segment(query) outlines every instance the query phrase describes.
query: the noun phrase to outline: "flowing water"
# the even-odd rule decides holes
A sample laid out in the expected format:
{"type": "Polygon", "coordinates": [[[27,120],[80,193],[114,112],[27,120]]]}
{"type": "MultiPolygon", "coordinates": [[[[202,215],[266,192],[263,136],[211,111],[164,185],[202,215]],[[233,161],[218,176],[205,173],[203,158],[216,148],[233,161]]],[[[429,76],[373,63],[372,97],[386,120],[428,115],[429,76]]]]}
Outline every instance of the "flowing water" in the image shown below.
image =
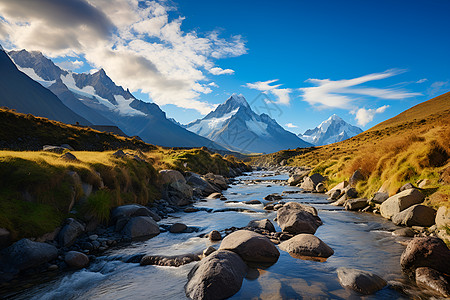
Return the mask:
{"type": "MultiPolygon", "coordinates": [[[[199,238],[200,234],[232,227],[243,227],[252,219],[274,219],[277,213],[264,211],[262,205],[248,205],[240,202],[255,199],[261,200],[268,194],[286,191],[300,191],[298,187],[289,187],[273,181],[288,179],[287,175],[270,176],[268,172],[255,172],[239,178],[239,182],[223,192],[227,199],[239,201],[239,203],[229,203],[216,199],[197,202],[196,207],[206,209],[193,213],[176,213],[159,223],[164,224],[180,222],[196,228],[197,232],[177,234],[165,232],[147,241],[134,243],[127,247],[109,250],[104,256],[97,259],[89,268],[74,272],[67,272],[53,279],[47,278],[14,294],[11,298],[18,299],[186,299],[184,288],[188,273],[196,262],[180,267],[142,266],[135,263],[126,263],[118,259],[136,254],[148,254],[173,255],[199,252],[211,245],[217,248],[219,244],[212,243],[206,238],[199,238]]],[[[376,273],[387,280],[393,280],[405,283],[413,294],[413,298],[425,298],[429,296],[418,291],[402,274],[399,262],[401,254],[405,247],[399,243],[406,238],[394,237],[390,232],[398,227],[378,216],[370,214],[345,211],[340,208],[329,205],[325,195],[315,194],[294,193],[286,195],[283,201],[297,201],[315,206],[324,224],[317,230],[316,235],[331,247],[335,253],[324,262],[297,259],[282,251],[277,263],[265,269],[252,269],[244,280],[241,290],[230,299],[360,299],[359,295],[344,289],[340,286],[335,270],[340,267],[356,268],[376,273]]],[[[409,299],[391,288],[386,288],[373,295],[364,297],[364,299],[409,299]]],[[[275,229],[280,230],[274,221],[275,229]]]]}

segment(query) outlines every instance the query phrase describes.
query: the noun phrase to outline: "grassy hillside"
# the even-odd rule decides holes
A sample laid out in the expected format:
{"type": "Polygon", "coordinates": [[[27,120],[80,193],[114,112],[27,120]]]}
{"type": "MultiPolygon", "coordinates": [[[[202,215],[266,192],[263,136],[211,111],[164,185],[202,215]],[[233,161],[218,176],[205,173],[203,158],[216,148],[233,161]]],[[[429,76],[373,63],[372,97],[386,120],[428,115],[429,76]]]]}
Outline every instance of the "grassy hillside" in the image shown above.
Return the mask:
{"type": "Polygon", "coordinates": [[[396,192],[399,187],[408,182],[416,183],[419,179],[429,179],[430,183],[425,192],[429,195],[436,191],[427,201],[432,206],[449,205],[450,181],[447,174],[450,170],[450,92],[420,104],[346,141],[320,147],[282,151],[269,155],[253,158],[252,162],[257,164],[272,163],[278,164],[285,159],[289,165],[302,166],[308,166],[313,168],[312,173],[321,173],[328,176],[330,186],[342,180],[349,178],[355,170],[360,169],[367,179],[358,184],[357,188],[362,195],[369,197],[382,186],[392,194],[396,192]]]}

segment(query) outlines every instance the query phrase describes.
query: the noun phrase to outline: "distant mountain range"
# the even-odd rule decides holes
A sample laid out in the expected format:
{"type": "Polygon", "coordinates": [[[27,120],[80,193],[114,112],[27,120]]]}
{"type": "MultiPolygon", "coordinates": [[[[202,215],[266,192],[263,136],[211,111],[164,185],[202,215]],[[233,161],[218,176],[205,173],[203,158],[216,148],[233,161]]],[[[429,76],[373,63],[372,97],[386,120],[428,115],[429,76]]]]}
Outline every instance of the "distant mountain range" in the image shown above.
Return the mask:
{"type": "Polygon", "coordinates": [[[221,145],[229,150],[244,153],[269,153],[278,151],[283,149],[312,146],[310,143],[306,142],[292,133],[284,129],[273,119],[264,113],[259,115],[254,112],[242,95],[233,94],[227,101],[219,106],[203,118],[190,123],[186,125],[187,129],[195,133],[205,137],[221,145]]]}
{"type": "MultiPolygon", "coordinates": [[[[25,50],[8,52],[21,73],[17,71],[30,82],[38,81],[42,86],[34,82],[34,86],[46,91],[49,99],[60,99],[67,110],[75,112],[72,117],[59,117],[44,113],[52,110],[46,106],[54,107],[54,105],[37,105],[35,110],[27,112],[68,123],[78,122],[83,125],[101,125],[118,126],[127,136],[139,136],[146,142],[158,145],[172,147],[197,147],[206,146],[213,149],[226,150],[222,146],[194,133],[189,131],[166,118],[166,114],[155,103],[148,103],[135,98],[130,92],[115,84],[107,75],[103,69],[91,74],[84,73],[80,74],[61,69],[39,52],[29,52],[25,50]],[[48,88],[53,94],[42,87],[48,88]],[[37,110],[40,106],[43,110],[37,110]]],[[[16,85],[11,86],[10,93],[0,100],[0,104],[22,111],[15,100],[15,94],[29,91],[16,85]],[[4,99],[12,99],[6,103],[4,99]]],[[[24,107],[33,107],[34,98],[28,97],[28,100],[23,102],[24,107]]],[[[3,60],[10,60],[6,56],[3,60]]],[[[9,77],[5,75],[1,78],[9,77]]]]}
{"type": "Polygon", "coordinates": [[[330,144],[342,141],[357,135],[364,131],[358,127],[351,125],[345,121],[335,114],[332,115],[332,116],[323,122],[318,126],[316,128],[307,130],[304,134],[297,135],[304,140],[312,144],[317,146],[330,144]]]}

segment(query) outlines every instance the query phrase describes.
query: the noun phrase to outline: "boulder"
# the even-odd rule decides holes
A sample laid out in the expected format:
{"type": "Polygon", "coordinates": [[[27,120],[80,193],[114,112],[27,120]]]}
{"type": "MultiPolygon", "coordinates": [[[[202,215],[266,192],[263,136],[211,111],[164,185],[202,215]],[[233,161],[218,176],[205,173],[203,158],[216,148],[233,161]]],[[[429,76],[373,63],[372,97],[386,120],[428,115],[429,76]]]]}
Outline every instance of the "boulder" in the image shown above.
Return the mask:
{"type": "Polygon", "coordinates": [[[222,239],[222,237],[219,231],[215,230],[212,230],[209,234],[209,239],[212,241],[218,241],[222,239]]]}
{"type": "Polygon", "coordinates": [[[220,189],[212,185],[198,174],[190,172],[188,172],[188,174],[186,178],[186,183],[193,187],[194,188],[196,188],[200,190],[203,196],[207,196],[211,194],[216,192],[220,192],[220,189]]]}
{"type": "Polygon", "coordinates": [[[295,202],[288,202],[283,205],[286,209],[293,210],[303,210],[308,212],[315,216],[318,216],[318,213],[316,208],[312,206],[295,202]]]}
{"type": "Polygon", "coordinates": [[[359,198],[355,199],[348,199],[344,206],[346,210],[358,210],[364,208],[368,205],[367,203],[367,199],[363,198],[359,198]]]}
{"type": "Polygon", "coordinates": [[[415,233],[411,228],[402,228],[394,231],[391,233],[395,236],[406,237],[414,237],[415,233]]]}
{"type": "Polygon", "coordinates": [[[392,196],[382,203],[380,207],[380,211],[381,215],[385,218],[390,219],[395,215],[409,207],[416,204],[422,203],[424,199],[424,195],[416,189],[409,189],[392,196]]]}
{"type": "Polygon", "coordinates": [[[436,225],[438,230],[443,228],[446,227],[450,228],[450,208],[448,207],[442,206],[440,207],[439,207],[436,213],[435,222],[436,225]]]}
{"type": "Polygon", "coordinates": [[[268,230],[270,232],[275,232],[275,228],[271,221],[268,219],[265,219],[261,220],[251,220],[246,227],[257,228],[268,230]]]}
{"type": "Polygon", "coordinates": [[[316,192],[320,193],[324,193],[325,191],[325,186],[322,182],[318,184],[317,183],[316,189],[315,187],[316,192]]]}
{"type": "Polygon", "coordinates": [[[289,177],[288,182],[287,180],[288,185],[293,186],[295,186],[300,183],[304,176],[305,175],[294,174],[289,177]]]}
{"type": "Polygon", "coordinates": [[[121,230],[122,234],[129,238],[134,239],[156,236],[161,232],[158,225],[151,217],[145,216],[138,216],[136,217],[132,217],[126,224],[122,231],[121,230]]]}
{"type": "Polygon", "coordinates": [[[415,275],[417,285],[431,289],[439,293],[444,297],[450,298],[450,283],[448,275],[446,275],[431,268],[425,267],[416,268],[415,275]]]}
{"type": "Polygon", "coordinates": [[[0,249],[1,249],[10,245],[11,240],[11,236],[10,232],[6,229],[4,228],[0,228],[0,249]]]}
{"type": "Polygon", "coordinates": [[[418,267],[428,267],[447,274],[450,274],[450,251],[446,245],[441,239],[433,237],[416,237],[411,240],[401,256],[400,261],[403,271],[409,274],[413,274],[418,267]]]}
{"type": "Polygon", "coordinates": [[[332,200],[336,200],[340,197],[341,193],[341,190],[339,189],[335,190],[334,190],[332,194],[331,192],[329,199],[332,200]]]}
{"type": "Polygon", "coordinates": [[[85,226],[76,220],[72,218],[68,218],[67,220],[66,218],[65,224],[62,228],[58,235],[57,239],[60,246],[65,247],[69,247],[73,245],[76,240],[85,230],[85,226]]]}
{"type": "Polygon", "coordinates": [[[349,181],[350,186],[355,187],[358,182],[364,180],[365,178],[365,177],[359,169],[355,171],[354,172],[350,178],[349,181]]]}
{"type": "Polygon", "coordinates": [[[185,224],[181,223],[176,223],[172,225],[171,226],[169,230],[170,233],[180,233],[187,229],[187,226],[185,224]]]}
{"type": "Polygon", "coordinates": [[[264,197],[263,199],[267,201],[277,201],[282,199],[282,196],[278,194],[274,193],[275,194],[270,194],[264,197]]]}
{"type": "Polygon", "coordinates": [[[314,186],[318,186],[317,185],[325,180],[325,176],[324,178],[321,174],[318,173],[316,173],[308,177],[312,180],[312,181],[314,184],[314,186]]]}
{"type": "Polygon", "coordinates": [[[389,198],[389,194],[385,192],[376,192],[373,197],[370,201],[375,203],[377,204],[381,204],[389,198]]]}
{"type": "Polygon", "coordinates": [[[399,192],[400,192],[410,189],[415,189],[416,187],[411,183],[406,183],[406,184],[401,187],[400,186],[399,192]]]}
{"type": "Polygon", "coordinates": [[[244,278],[247,272],[247,266],[240,256],[230,251],[220,250],[214,252],[199,262],[188,274],[188,280],[184,288],[187,297],[194,300],[215,299],[225,299],[230,297],[237,293],[240,289],[244,278]]]}
{"type": "Polygon", "coordinates": [[[315,185],[311,178],[309,177],[305,177],[303,181],[299,187],[306,191],[314,191],[315,189],[315,185]]]}
{"type": "Polygon", "coordinates": [[[327,258],[335,253],[327,244],[315,236],[311,234],[299,234],[292,238],[279,244],[279,248],[284,251],[294,254],[303,256],[322,257],[327,258]]]}
{"type": "Polygon", "coordinates": [[[81,269],[87,267],[89,264],[89,260],[88,256],[80,252],[74,251],[70,251],[65,254],[64,260],[69,267],[77,269],[81,269]]]}
{"type": "Polygon", "coordinates": [[[352,187],[350,188],[345,189],[345,193],[347,197],[348,198],[350,199],[355,198],[359,195],[358,194],[355,188],[352,187]]]}
{"type": "Polygon", "coordinates": [[[275,263],[280,255],[278,250],[268,238],[255,232],[246,230],[238,230],[225,237],[222,242],[219,250],[229,250],[235,252],[244,260],[248,262],[265,263],[275,263]]]}
{"type": "Polygon", "coordinates": [[[412,226],[422,226],[427,227],[432,226],[435,222],[435,218],[436,212],[433,208],[418,204],[410,207],[400,212],[392,217],[392,221],[395,225],[412,226]]]}
{"type": "Polygon", "coordinates": [[[173,205],[180,206],[184,206],[190,204],[190,200],[192,199],[193,195],[193,188],[189,185],[185,183],[177,181],[171,183],[167,186],[167,190],[166,193],[169,202],[173,205]]]}
{"type": "Polygon", "coordinates": [[[57,258],[58,254],[58,250],[55,246],[45,243],[35,242],[28,239],[22,239],[4,249],[0,253],[0,265],[2,265],[1,271],[16,273],[31,268],[37,267],[57,258]]]}
{"type": "Polygon", "coordinates": [[[76,156],[69,152],[67,152],[63,154],[58,158],[68,161],[78,161],[78,158],[77,160],[76,156]]]}
{"type": "Polygon", "coordinates": [[[176,182],[182,183],[186,183],[186,181],[184,177],[179,171],[173,170],[163,170],[159,171],[160,178],[163,185],[169,185],[176,182]]]}
{"type": "Polygon", "coordinates": [[[335,190],[339,190],[341,191],[345,189],[348,185],[348,182],[347,181],[343,181],[341,182],[335,186],[326,193],[327,195],[331,196],[333,192],[337,191],[335,190]]]}
{"type": "Polygon", "coordinates": [[[312,213],[315,209],[311,207],[312,209],[305,205],[301,205],[307,208],[298,207],[292,207],[295,205],[288,203],[278,210],[277,211],[277,224],[281,227],[282,231],[291,233],[296,234],[305,233],[309,233],[314,234],[319,226],[322,225],[322,221],[317,215],[312,213]]]}
{"type": "Polygon", "coordinates": [[[212,173],[209,173],[205,175],[204,174],[203,179],[207,181],[212,185],[221,190],[224,190],[228,188],[228,184],[224,177],[220,175],[216,175],[212,173]]]}
{"type": "Polygon", "coordinates": [[[369,295],[374,293],[383,288],[387,285],[386,281],[377,275],[369,272],[360,270],[341,267],[342,268],[337,269],[337,272],[340,283],[344,288],[348,288],[365,295],[369,295]]]}
{"type": "Polygon", "coordinates": [[[157,214],[145,207],[141,205],[135,204],[127,204],[129,205],[124,205],[117,207],[112,210],[111,217],[112,222],[115,223],[120,219],[124,218],[128,219],[132,217],[141,216],[149,216],[153,218],[156,222],[160,221],[161,219],[157,214]]]}

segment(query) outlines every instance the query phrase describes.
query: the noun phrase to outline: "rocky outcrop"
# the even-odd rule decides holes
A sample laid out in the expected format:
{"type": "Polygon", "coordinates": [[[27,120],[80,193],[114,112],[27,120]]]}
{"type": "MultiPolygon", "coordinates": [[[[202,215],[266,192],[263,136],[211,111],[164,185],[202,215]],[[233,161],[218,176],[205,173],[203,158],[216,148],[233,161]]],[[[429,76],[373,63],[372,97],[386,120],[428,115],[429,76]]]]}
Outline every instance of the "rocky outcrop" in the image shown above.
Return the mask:
{"type": "Polygon", "coordinates": [[[357,210],[365,208],[368,204],[367,203],[367,199],[363,198],[358,198],[356,199],[350,199],[346,201],[344,206],[346,210],[357,210]]]}
{"type": "Polygon", "coordinates": [[[280,255],[278,250],[268,238],[260,234],[247,230],[238,230],[225,237],[222,242],[219,250],[229,250],[236,253],[244,260],[248,262],[263,263],[275,263],[280,255]]]}
{"type": "Polygon", "coordinates": [[[422,203],[424,199],[424,195],[416,189],[408,189],[397,194],[389,198],[381,204],[380,209],[381,214],[384,218],[391,219],[395,215],[409,207],[416,204],[422,203]]]}
{"type": "Polygon", "coordinates": [[[389,198],[389,194],[385,192],[376,192],[370,201],[376,204],[381,204],[389,198]]]}
{"type": "Polygon", "coordinates": [[[275,228],[271,221],[268,219],[265,219],[261,220],[251,220],[246,227],[257,228],[268,230],[270,232],[275,232],[275,228]]]}
{"type": "Polygon", "coordinates": [[[129,220],[124,227],[121,232],[125,237],[132,239],[136,239],[148,237],[152,237],[157,235],[161,232],[158,225],[151,217],[145,216],[137,216],[139,217],[134,217],[129,220]]]}
{"type": "Polygon", "coordinates": [[[323,182],[325,179],[323,176],[318,173],[316,173],[312,175],[304,178],[302,184],[301,182],[300,188],[301,188],[306,191],[315,191],[318,184],[323,182]]]}
{"type": "Polygon", "coordinates": [[[365,177],[360,170],[356,170],[352,175],[349,180],[349,182],[350,186],[355,187],[359,181],[361,181],[365,179],[365,177]]]}
{"type": "Polygon", "coordinates": [[[410,226],[422,226],[427,227],[432,226],[435,222],[435,218],[436,212],[433,208],[418,204],[410,207],[393,216],[392,218],[392,222],[397,225],[410,226]]]}
{"type": "Polygon", "coordinates": [[[420,286],[428,288],[435,291],[439,293],[444,297],[450,298],[450,285],[449,276],[430,268],[425,267],[421,267],[416,269],[415,273],[416,283],[420,286]]]}
{"type": "Polygon", "coordinates": [[[181,206],[188,205],[193,196],[193,188],[187,184],[185,179],[183,175],[179,172],[175,170],[162,170],[159,171],[161,182],[163,185],[163,197],[169,201],[172,205],[181,206]]]}
{"type": "Polygon", "coordinates": [[[280,249],[289,253],[292,254],[303,256],[322,257],[327,258],[335,253],[332,248],[331,248],[321,240],[315,236],[311,234],[300,234],[286,241],[282,242],[279,246],[280,249]]]}
{"type": "Polygon", "coordinates": [[[187,172],[186,181],[187,184],[193,187],[194,191],[195,189],[199,190],[202,196],[207,196],[211,194],[216,192],[218,193],[221,191],[218,187],[211,185],[208,181],[204,179],[198,174],[191,172],[187,172]]]}
{"type": "Polygon", "coordinates": [[[76,240],[85,230],[85,226],[76,220],[72,218],[68,218],[65,222],[65,224],[62,228],[58,235],[57,239],[60,246],[64,247],[68,247],[73,245],[76,240]]]}
{"type": "Polygon", "coordinates": [[[130,218],[140,216],[147,216],[151,217],[157,222],[161,220],[161,219],[157,214],[145,207],[141,205],[135,204],[127,204],[129,205],[125,205],[117,207],[112,210],[111,216],[111,220],[113,223],[117,223],[119,221],[123,222],[123,220],[124,220],[128,221],[130,218]]]}
{"type": "Polygon", "coordinates": [[[374,293],[386,286],[387,282],[383,279],[377,275],[369,272],[355,269],[343,268],[338,268],[337,272],[340,283],[344,288],[348,288],[353,290],[364,295],[369,295],[374,293]]]}
{"type": "Polygon", "coordinates": [[[410,275],[414,273],[416,268],[423,267],[428,267],[446,274],[450,274],[450,251],[446,245],[441,239],[433,237],[417,237],[410,241],[410,242],[402,254],[400,261],[403,271],[410,275]]]}
{"type": "Polygon", "coordinates": [[[205,180],[213,186],[219,189],[220,190],[225,190],[228,188],[228,184],[226,180],[223,176],[219,175],[216,175],[212,173],[208,173],[202,177],[205,180]]]}
{"type": "Polygon", "coordinates": [[[82,253],[75,251],[70,251],[68,252],[67,252],[64,258],[64,260],[69,267],[76,269],[81,269],[87,267],[89,264],[89,260],[88,256],[82,253]]]}
{"type": "Polygon", "coordinates": [[[322,221],[317,215],[317,211],[313,207],[293,202],[289,202],[291,203],[287,203],[277,211],[277,224],[281,227],[282,231],[294,234],[307,233],[314,234],[319,226],[322,225],[322,221]]]}
{"type": "Polygon", "coordinates": [[[198,263],[188,274],[188,281],[185,286],[185,290],[186,296],[193,300],[214,299],[226,299],[237,293],[241,288],[244,277],[247,272],[247,267],[246,265],[239,255],[233,252],[224,250],[220,250],[214,252],[198,263]]]}

